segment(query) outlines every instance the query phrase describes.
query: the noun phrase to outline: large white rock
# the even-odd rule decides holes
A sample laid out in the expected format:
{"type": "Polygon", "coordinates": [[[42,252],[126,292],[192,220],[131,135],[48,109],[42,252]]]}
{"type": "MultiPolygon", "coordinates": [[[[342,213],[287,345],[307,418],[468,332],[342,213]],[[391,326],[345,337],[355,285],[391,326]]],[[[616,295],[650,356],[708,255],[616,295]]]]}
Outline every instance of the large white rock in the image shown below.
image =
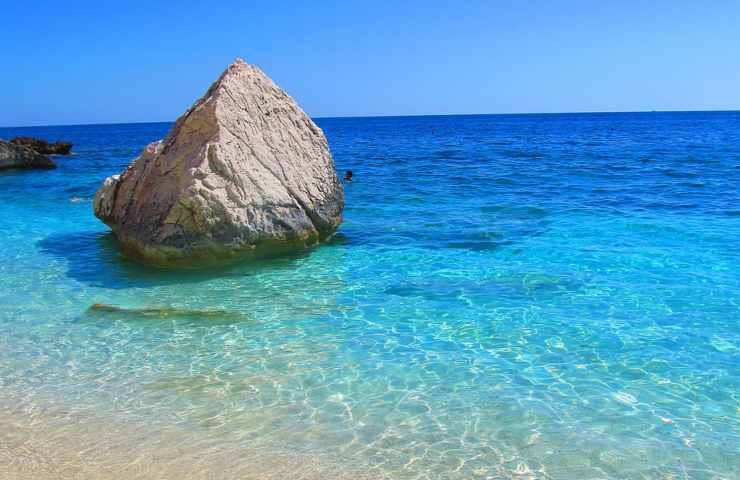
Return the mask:
{"type": "Polygon", "coordinates": [[[247,253],[258,254],[306,248],[330,236],[341,222],[344,198],[325,135],[291,98],[256,67],[237,59],[193,106],[178,119],[165,139],[149,145],[124,173],[107,178],[95,196],[94,214],[111,227],[125,251],[137,258],[156,263],[164,263],[225,257],[247,253]]]}

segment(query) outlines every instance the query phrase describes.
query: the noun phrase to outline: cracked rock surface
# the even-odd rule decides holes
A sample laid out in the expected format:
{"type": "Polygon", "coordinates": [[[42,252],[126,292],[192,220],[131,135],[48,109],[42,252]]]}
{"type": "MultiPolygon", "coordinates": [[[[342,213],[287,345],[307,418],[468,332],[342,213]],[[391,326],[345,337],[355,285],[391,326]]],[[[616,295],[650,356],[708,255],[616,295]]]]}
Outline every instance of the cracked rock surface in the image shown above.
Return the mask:
{"type": "Polygon", "coordinates": [[[330,236],[341,223],[344,196],[324,134],[290,97],[256,67],[237,59],[193,106],[178,119],[165,139],[150,144],[125,172],[107,178],[94,197],[94,214],[110,226],[125,251],[136,258],[156,263],[226,257],[247,253],[256,254],[305,248],[330,236]]]}

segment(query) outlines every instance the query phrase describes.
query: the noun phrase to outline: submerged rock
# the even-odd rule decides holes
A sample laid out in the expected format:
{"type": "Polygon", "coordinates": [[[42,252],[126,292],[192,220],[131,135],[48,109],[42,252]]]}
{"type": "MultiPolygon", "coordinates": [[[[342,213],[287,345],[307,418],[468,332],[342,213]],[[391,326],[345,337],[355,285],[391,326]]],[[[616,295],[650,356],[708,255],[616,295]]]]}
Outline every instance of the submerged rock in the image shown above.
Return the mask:
{"type": "Polygon", "coordinates": [[[94,198],[94,214],[110,226],[125,251],[134,257],[154,263],[170,263],[232,256],[247,253],[252,255],[305,248],[330,236],[341,222],[344,196],[324,134],[289,96],[256,67],[237,59],[194,105],[179,118],[165,139],[150,144],[123,174],[107,178],[94,198]]]}
{"type": "Polygon", "coordinates": [[[157,317],[213,317],[244,316],[240,313],[223,310],[199,309],[184,309],[168,307],[136,308],[124,308],[106,304],[96,303],[88,307],[88,313],[95,314],[110,314],[114,315],[118,314],[126,316],[157,317]]]}
{"type": "Polygon", "coordinates": [[[48,157],[24,146],[14,144],[0,140],[0,170],[11,169],[49,169],[57,167],[48,157]]]}
{"type": "Polygon", "coordinates": [[[72,147],[72,143],[63,141],[59,141],[51,143],[44,140],[28,137],[17,137],[12,139],[10,143],[27,147],[39,153],[46,155],[54,154],[67,155],[70,153],[72,147]]]}

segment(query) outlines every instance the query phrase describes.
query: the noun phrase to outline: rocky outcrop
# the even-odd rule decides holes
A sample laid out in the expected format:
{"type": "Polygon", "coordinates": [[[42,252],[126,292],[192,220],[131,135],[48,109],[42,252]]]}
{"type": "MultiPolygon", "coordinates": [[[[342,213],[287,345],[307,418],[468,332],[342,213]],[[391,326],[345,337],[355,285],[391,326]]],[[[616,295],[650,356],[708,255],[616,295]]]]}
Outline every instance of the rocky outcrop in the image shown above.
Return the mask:
{"type": "Polygon", "coordinates": [[[51,143],[44,140],[28,137],[17,137],[12,139],[10,143],[27,147],[41,154],[48,155],[54,154],[67,155],[70,153],[72,147],[72,143],[63,141],[59,141],[51,143]]]}
{"type": "Polygon", "coordinates": [[[330,236],[341,222],[344,198],[325,135],[291,98],[256,67],[238,60],[229,67],[197,102],[178,119],[165,139],[149,145],[123,174],[107,178],[94,198],[94,214],[110,226],[125,251],[137,258],[153,263],[168,264],[234,256],[243,254],[258,255],[309,247],[330,236]]]}
{"type": "Polygon", "coordinates": [[[13,169],[49,169],[57,167],[49,158],[30,149],[24,146],[14,144],[0,140],[0,170],[13,169]]]}

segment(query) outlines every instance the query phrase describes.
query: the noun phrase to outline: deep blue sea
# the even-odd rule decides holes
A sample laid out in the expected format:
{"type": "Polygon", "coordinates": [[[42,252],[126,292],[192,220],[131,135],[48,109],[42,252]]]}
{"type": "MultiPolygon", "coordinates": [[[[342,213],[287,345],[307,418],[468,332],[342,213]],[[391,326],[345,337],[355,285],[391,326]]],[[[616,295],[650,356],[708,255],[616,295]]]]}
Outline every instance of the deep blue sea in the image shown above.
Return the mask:
{"type": "MultiPolygon", "coordinates": [[[[0,172],[0,405],[28,413],[46,412],[43,422],[75,414],[144,423],[154,431],[178,426],[182,444],[201,444],[200,460],[223,449],[291,452],[357,468],[372,477],[402,479],[740,479],[740,112],[450,116],[317,119],[329,141],[339,173],[353,169],[356,181],[346,185],[345,221],[333,241],[306,254],[206,270],[164,271],[140,266],[121,257],[106,226],[93,217],[91,199],[104,177],[121,172],[148,143],[166,135],[170,123],[0,129],[2,139],[22,134],[74,142],[74,156],[57,158],[58,170],[0,172]],[[96,302],[128,309],[171,309],[121,312],[88,310],[96,302]]],[[[299,466],[282,478],[301,478],[299,466]]],[[[149,436],[149,449],[157,449],[157,436],[149,436]]]]}

